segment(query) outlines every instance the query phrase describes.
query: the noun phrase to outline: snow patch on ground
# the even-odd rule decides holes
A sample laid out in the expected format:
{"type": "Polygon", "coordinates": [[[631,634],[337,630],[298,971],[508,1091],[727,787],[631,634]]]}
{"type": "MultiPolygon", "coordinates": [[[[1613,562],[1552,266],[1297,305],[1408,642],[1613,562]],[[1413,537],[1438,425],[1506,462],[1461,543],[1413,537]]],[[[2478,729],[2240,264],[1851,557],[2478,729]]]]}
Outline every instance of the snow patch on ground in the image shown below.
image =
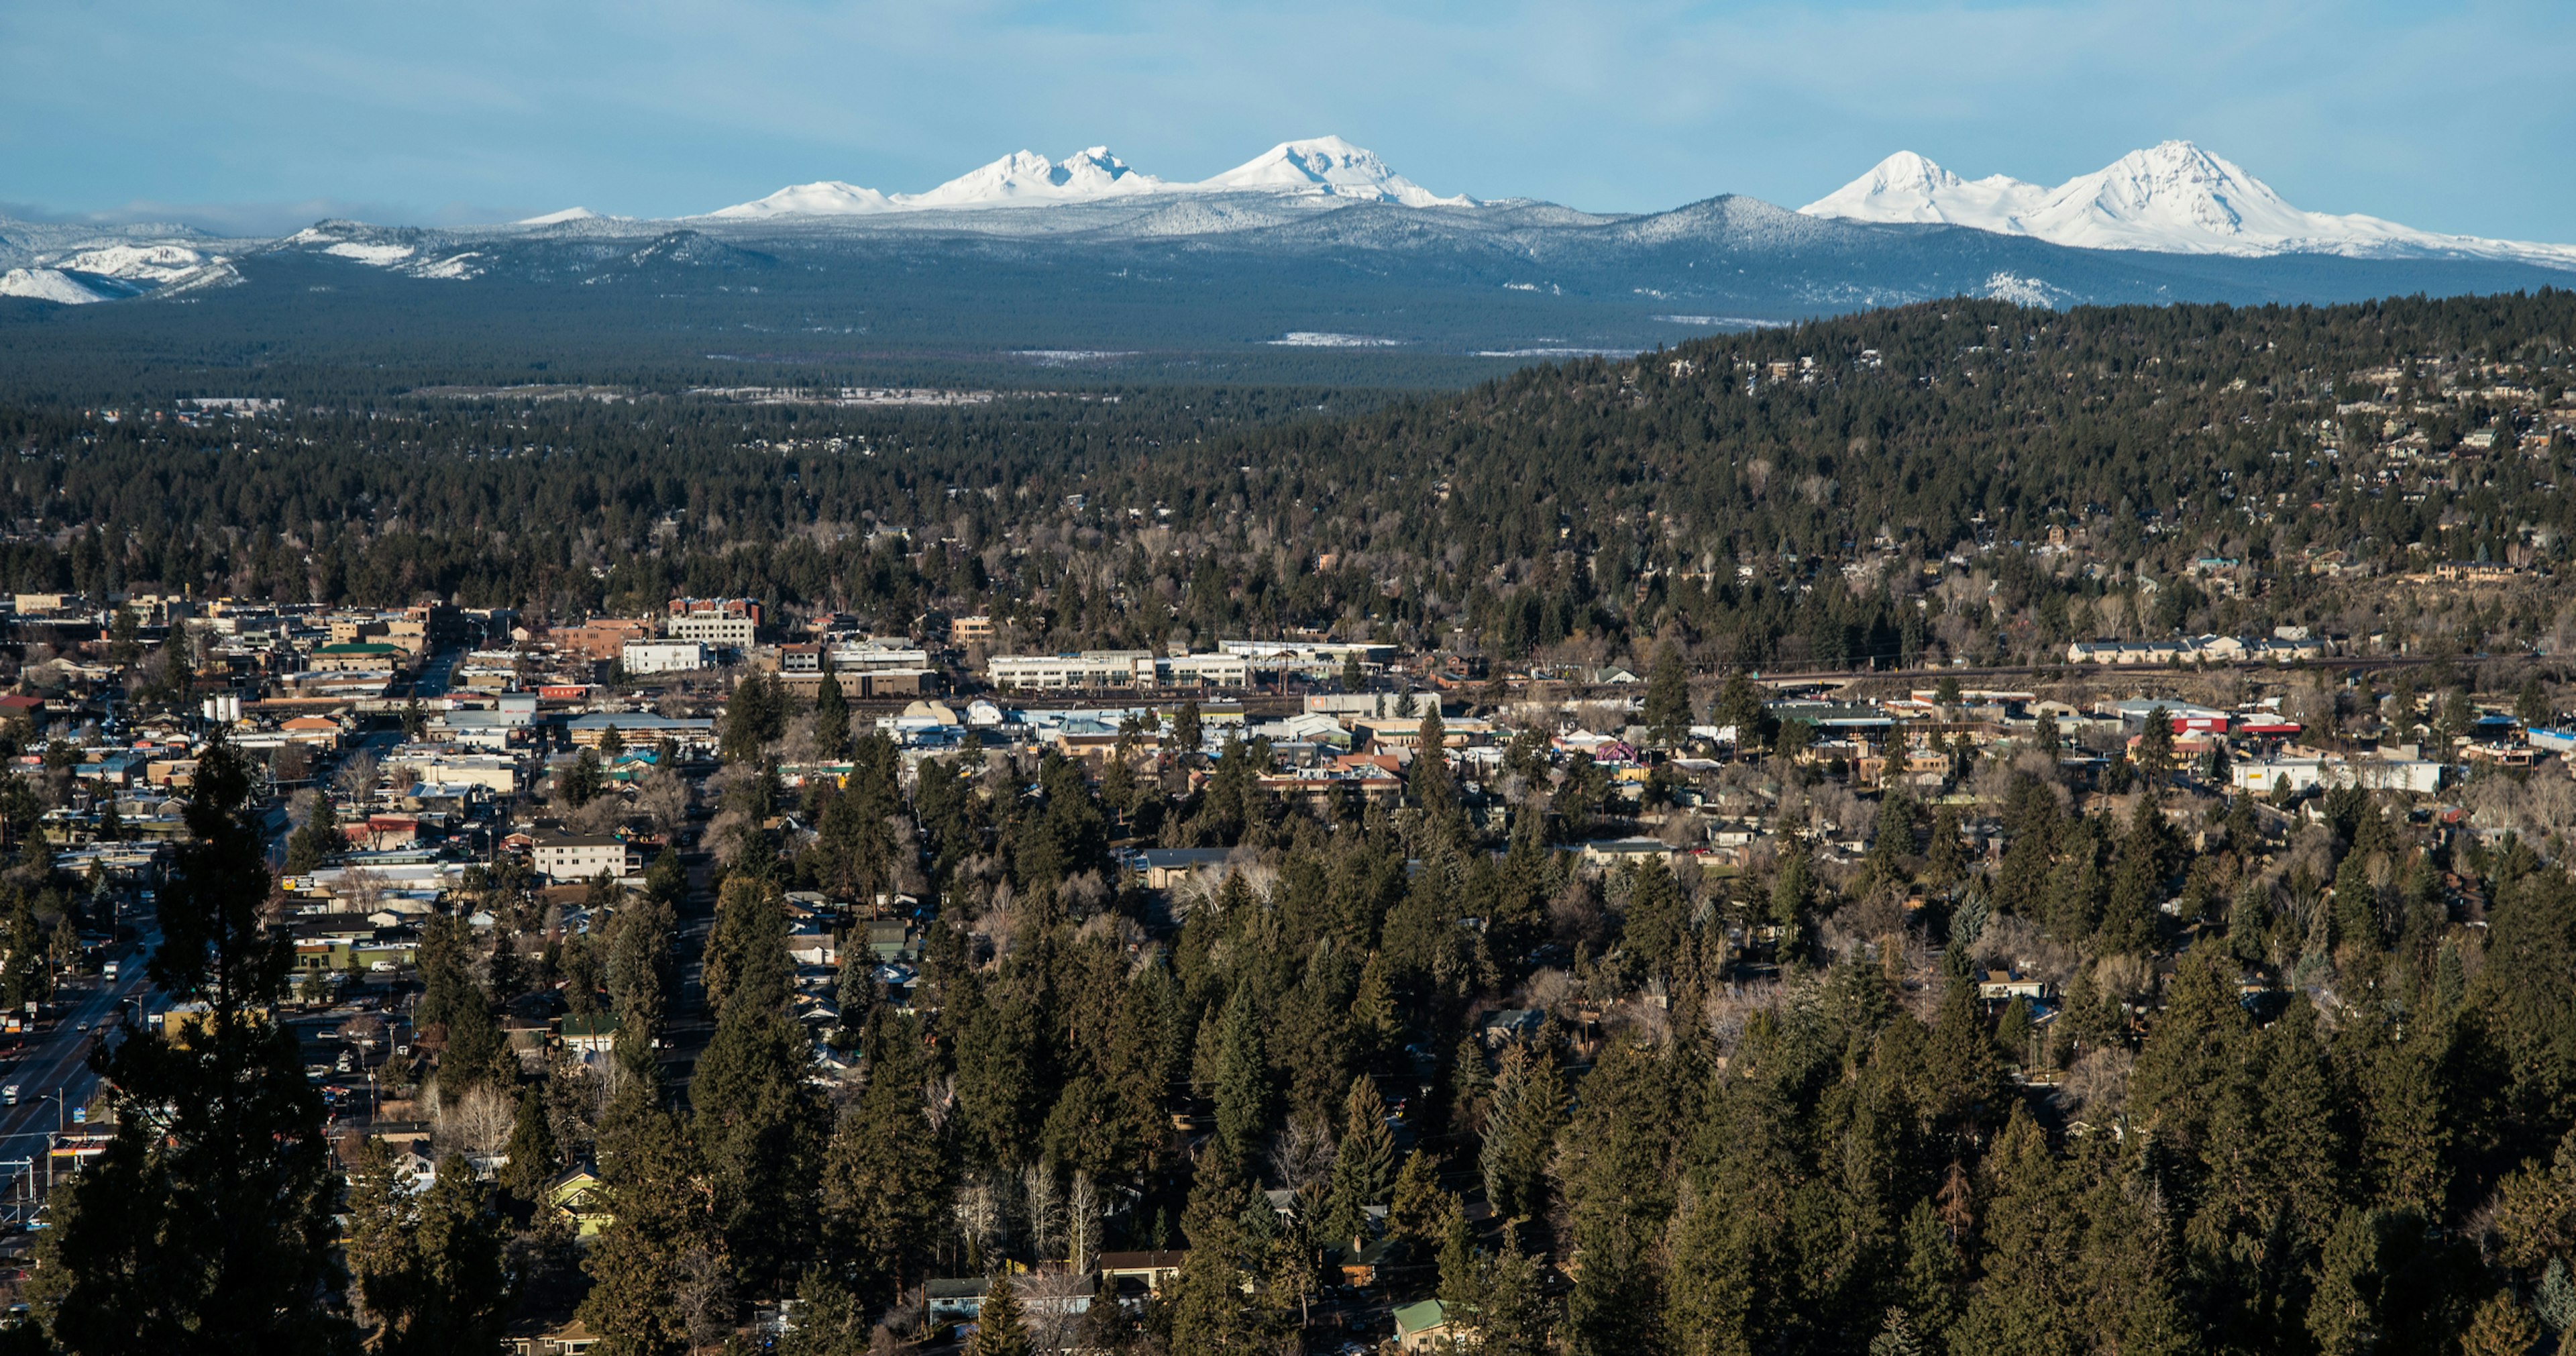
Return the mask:
{"type": "Polygon", "coordinates": [[[1998,271],[1987,280],[1980,294],[1989,299],[2004,301],[2027,307],[2053,309],[2068,305],[2073,295],[2038,278],[2020,277],[2004,271],[1998,271]]]}
{"type": "Polygon", "coordinates": [[[80,251],[53,262],[53,267],[68,271],[157,283],[166,282],[212,264],[225,262],[219,257],[209,256],[191,248],[172,244],[148,245],[112,245],[80,251]]]}
{"type": "Polygon", "coordinates": [[[1042,366],[1062,366],[1081,363],[1111,362],[1138,355],[1135,350],[1013,350],[1010,356],[1042,366]]]}
{"type": "Polygon", "coordinates": [[[1400,346],[1406,341],[1384,337],[1328,332],[1293,331],[1267,342],[1273,346],[1326,348],[1376,348],[1400,346]]]}
{"type": "Polygon", "coordinates": [[[481,253],[468,251],[445,259],[423,264],[411,270],[413,276],[427,279],[466,280],[481,276],[483,269],[470,261],[482,258],[481,253]]]}
{"type": "Polygon", "coordinates": [[[414,246],[343,241],[327,246],[322,253],[378,267],[388,267],[409,258],[416,252],[414,246]]]}
{"type": "Polygon", "coordinates": [[[1652,317],[1655,321],[1688,326],[1746,329],[1785,327],[1788,322],[1713,315],[1661,314],[1652,317]]]}

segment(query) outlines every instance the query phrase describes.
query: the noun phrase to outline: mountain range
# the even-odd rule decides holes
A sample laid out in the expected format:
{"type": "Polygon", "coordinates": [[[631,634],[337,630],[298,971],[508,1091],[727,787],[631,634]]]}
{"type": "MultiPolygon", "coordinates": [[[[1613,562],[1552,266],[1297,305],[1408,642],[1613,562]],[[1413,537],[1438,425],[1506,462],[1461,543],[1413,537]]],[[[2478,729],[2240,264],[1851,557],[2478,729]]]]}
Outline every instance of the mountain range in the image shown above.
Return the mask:
{"type": "Polygon", "coordinates": [[[1465,196],[1441,198],[1391,170],[1376,154],[1335,136],[1283,143],[1232,170],[1198,182],[1171,182],[1138,172],[1103,146],[1093,146],[1056,161],[1023,149],[924,192],[888,194],[836,180],[790,186],[755,201],[719,209],[708,216],[718,219],[761,219],[788,216],[862,215],[898,211],[1044,206],[1150,194],[1286,193],[1421,206],[1475,204],[1465,196]]]}
{"type": "Polygon", "coordinates": [[[1593,213],[1539,201],[1436,195],[1349,141],[1293,140],[1207,180],[1159,180],[1098,146],[1056,160],[1024,150],[917,194],[819,180],[695,216],[641,221],[574,208],[491,227],[416,227],[331,220],[273,240],[224,238],[181,228],[0,222],[0,345],[12,326],[38,326],[54,353],[76,335],[108,336],[270,354],[331,341],[335,353],[415,344],[422,355],[643,345],[672,360],[834,365],[851,373],[920,362],[1271,363],[1339,349],[1382,368],[1409,355],[1454,364],[1648,348],[1698,333],[1962,295],[2044,306],[2177,302],[2327,303],[2396,295],[2515,291],[2576,284],[2576,249],[2438,235],[2375,220],[2302,212],[2235,164],[2178,141],[2142,151],[2053,189],[2000,177],[1970,181],[1904,153],[1798,212],[1733,194],[1642,215],[1593,213]],[[127,317],[109,328],[64,329],[70,308],[127,317]]]}
{"type": "Polygon", "coordinates": [[[1799,210],[1809,216],[1876,223],[1951,224],[2082,248],[2254,256],[2312,252],[2358,258],[2488,257],[2576,270],[2576,247],[2493,240],[2421,231],[2365,215],[2333,215],[2302,210],[2238,165],[2186,141],[2168,141],[2051,188],[1999,175],[1968,181],[1912,151],[1892,155],[1852,182],[1799,210]]]}

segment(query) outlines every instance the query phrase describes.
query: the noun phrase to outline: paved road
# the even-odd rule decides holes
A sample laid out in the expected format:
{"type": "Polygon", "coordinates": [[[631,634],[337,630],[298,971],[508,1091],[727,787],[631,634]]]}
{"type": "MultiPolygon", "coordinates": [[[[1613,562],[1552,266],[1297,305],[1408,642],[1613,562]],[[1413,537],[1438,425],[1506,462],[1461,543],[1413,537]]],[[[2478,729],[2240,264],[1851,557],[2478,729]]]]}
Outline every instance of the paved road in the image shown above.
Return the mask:
{"type": "MultiPolygon", "coordinates": [[[[20,1089],[16,1106],[0,1105],[0,1160],[35,1158],[34,1182],[43,1183],[45,1138],[92,1098],[100,1081],[88,1063],[90,1049],[123,1002],[138,1002],[145,1020],[152,1020],[162,1006],[157,992],[144,976],[141,955],[159,943],[157,926],[147,921],[139,925],[143,947],[123,950],[118,980],[86,975],[65,981],[56,992],[56,1016],[26,1042],[16,1063],[0,1079],[20,1089]]],[[[14,1201],[22,1190],[14,1168],[0,1168],[0,1201],[14,1201]]]]}
{"type": "Polygon", "coordinates": [[[462,660],[464,652],[460,649],[452,648],[436,652],[411,685],[411,696],[427,699],[446,695],[455,666],[462,660]]]}

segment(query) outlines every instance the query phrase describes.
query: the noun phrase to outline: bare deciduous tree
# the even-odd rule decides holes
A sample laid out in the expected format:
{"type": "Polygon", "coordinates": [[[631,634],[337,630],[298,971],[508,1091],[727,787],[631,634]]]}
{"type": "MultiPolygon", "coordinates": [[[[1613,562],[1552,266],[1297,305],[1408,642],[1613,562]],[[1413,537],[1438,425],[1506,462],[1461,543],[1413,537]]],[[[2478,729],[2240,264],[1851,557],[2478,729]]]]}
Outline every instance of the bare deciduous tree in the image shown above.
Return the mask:
{"type": "Polygon", "coordinates": [[[334,786],[361,808],[373,802],[381,779],[379,761],[374,754],[361,751],[343,761],[334,775],[334,786]]]}
{"type": "Polygon", "coordinates": [[[435,1141],[442,1152],[461,1152],[472,1158],[490,1158],[505,1149],[514,1123],[516,1106],[508,1096],[491,1087],[475,1086],[456,1098],[441,1098],[433,1128],[435,1141]]]}

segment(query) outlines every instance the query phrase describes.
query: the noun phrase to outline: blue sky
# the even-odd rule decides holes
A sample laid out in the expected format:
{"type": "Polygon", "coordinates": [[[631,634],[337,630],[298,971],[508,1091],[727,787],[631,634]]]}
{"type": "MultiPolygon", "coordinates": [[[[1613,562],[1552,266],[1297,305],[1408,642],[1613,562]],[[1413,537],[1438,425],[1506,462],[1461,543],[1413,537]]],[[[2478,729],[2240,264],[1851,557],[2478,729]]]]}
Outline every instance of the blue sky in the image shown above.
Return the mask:
{"type": "Polygon", "coordinates": [[[2167,137],[2196,139],[2312,210],[2371,213],[2425,229],[2576,242],[2576,103],[2562,92],[2576,61],[2576,7],[2559,0],[2342,4],[2311,0],[1983,0],[1943,5],[1376,3],[876,3],[866,0],[24,0],[0,6],[0,214],[146,216],[273,231],[334,213],[390,222],[492,221],[568,206],[652,216],[703,211],[823,177],[914,191],[1022,146],[1053,156],[1098,142],[1163,178],[1204,178],[1287,138],[1341,133],[1437,192],[1540,197],[1598,210],[1651,210],[1733,190],[1793,206],[1822,195],[1893,150],[1915,149],[1962,173],[2055,182],[2167,137]]]}

